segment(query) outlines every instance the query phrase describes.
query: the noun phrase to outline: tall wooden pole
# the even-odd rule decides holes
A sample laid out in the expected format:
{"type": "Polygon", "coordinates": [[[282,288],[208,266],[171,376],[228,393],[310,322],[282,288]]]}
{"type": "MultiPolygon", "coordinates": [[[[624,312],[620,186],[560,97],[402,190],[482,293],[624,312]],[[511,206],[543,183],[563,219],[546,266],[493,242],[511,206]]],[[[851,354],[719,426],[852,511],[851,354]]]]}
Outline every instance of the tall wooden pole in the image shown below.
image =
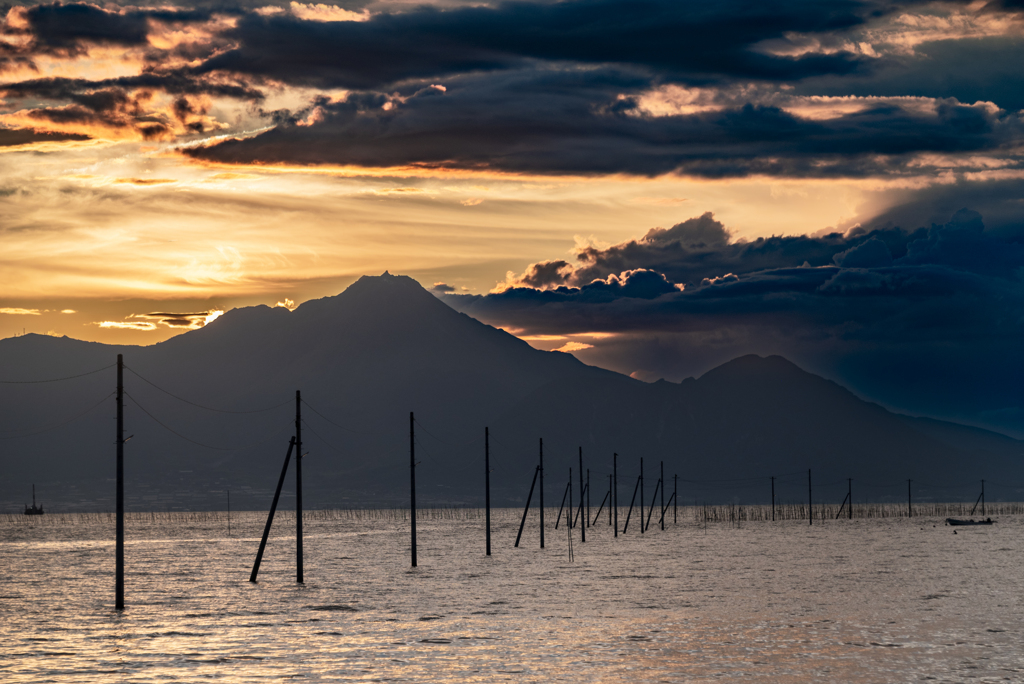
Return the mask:
{"type": "Polygon", "coordinates": [[[614,537],[618,537],[618,514],[617,491],[617,453],[613,453],[613,483],[612,488],[613,494],[612,501],[614,512],[614,537]]]}
{"type": "Polygon", "coordinates": [[[411,564],[413,568],[417,566],[416,516],[415,458],[414,413],[410,411],[410,482],[411,486],[410,491],[411,539],[411,564]]]}
{"type": "Polygon", "coordinates": [[[303,538],[302,473],[301,466],[302,458],[301,421],[301,396],[300,391],[296,390],[296,399],[295,435],[296,449],[296,552],[296,583],[304,583],[303,546],[303,538]]]}
{"type": "Polygon", "coordinates": [[[540,548],[545,548],[544,525],[544,485],[543,452],[543,439],[539,439],[539,484],[540,488],[539,493],[540,525],[540,548]]]}
{"type": "Polygon", "coordinates": [[[123,402],[123,355],[118,353],[117,360],[116,415],[116,534],[115,561],[115,610],[124,610],[124,484],[123,477],[124,455],[124,425],[123,402]]]}
{"type": "Polygon", "coordinates": [[[486,555],[491,556],[491,522],[490,499],[490,492],[489,475],[490,471],[489,464],[489,428],[485,426],[485,510],[486,532],[486,555]]]}
{"type": "Polygon", "coordinates": [[[256,583],[259,570],[271,529],[272,524],[288,468],[290,458],[296,443],[295,437],[291,438],[277,486],[256,558],[254,564],[249,581],[256,583]]]}
{"type": "Polygon", "coordinates": [[[811,468],[808,471],[808,480],[809,502],[809,525],[813,525],[813,503],[811,480],[811,468]]]}

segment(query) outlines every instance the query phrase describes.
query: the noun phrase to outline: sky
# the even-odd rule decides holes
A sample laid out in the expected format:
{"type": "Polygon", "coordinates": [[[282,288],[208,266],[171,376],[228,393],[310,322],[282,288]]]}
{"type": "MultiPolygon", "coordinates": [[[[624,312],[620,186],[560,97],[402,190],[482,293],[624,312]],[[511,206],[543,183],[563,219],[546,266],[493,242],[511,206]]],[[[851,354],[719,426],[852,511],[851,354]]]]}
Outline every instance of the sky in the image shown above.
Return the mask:
{"type": "Polygon", "coordinates": [[[294,307],[310,299],[336,294],[363,274],[407,273],[455,307],[531,342],[645,380],[682,380],[744,353],[780,354],[891,408],[989,426],[1024,437],[1024,76],[1024,5],[1018,0],[959,2],[808,1],[691,3],[674,1],[454,2],[359,1],[336,4],[216,0],[192,3],[9,3],[0,14],[0,338],[31,332],[113,343],[152,344],[208,323],[229,308],[259,304],[294,307]]]}

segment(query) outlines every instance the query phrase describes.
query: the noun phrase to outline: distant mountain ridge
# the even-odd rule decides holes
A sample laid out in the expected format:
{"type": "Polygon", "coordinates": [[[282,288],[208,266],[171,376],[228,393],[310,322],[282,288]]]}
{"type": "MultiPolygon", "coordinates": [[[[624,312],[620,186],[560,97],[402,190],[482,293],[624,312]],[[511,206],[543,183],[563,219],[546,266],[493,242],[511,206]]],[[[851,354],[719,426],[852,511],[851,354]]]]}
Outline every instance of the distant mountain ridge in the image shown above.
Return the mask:
{"type": "MultiPolygon", "coordinates": [[[[0,340],[0,378],[7,380],[58,378],[110,365],[120,352],[125,356],[126,428],[133,438],[126,448],[129,503],[136,508],[223,508],[222,492],[231,488],[233,500],[259,508],[276,477],[294,422],[295,390],[302,394],[307,507],[402,503],[407,495],[410,410],[416,413],[421,502],[478,502],[482,497],[483,427],[491,427],[495,501],[518,506],[525,494],[543,437],[548,482],[564,482],[581,446],[592,477],[607,478],[612,452],[619,452],[620,483],[633,480],[640,455],[686,481],[764,477],[815,468],[824,482],[848,477],[897,485],[910,477],[962,484],[968,492],[981,477],[1023,482],[1024,443],[983,430],[894,414],[778,357],[744,356],[682,383],[647,383],[583,364],[569,354],[536,350],[520,339],[454,311],[410,278],[386,274],[362,278],[338,295],[304,303],[293,311],[262,306],[231,310],[205,327],[149,347],[112,346],[33,335],[0,340]]],[[[48,508],[109,507],[113,469],[113,368],[101,373],[58,383],[0,386],[2,444],[0,502],[20,502],[22,490],[34,481],[61,493],[62,501],[47,500],[48,508]],[[95,404],[94,411],[65,425],[58,425],[95,404]]],[[[743,495],[738,487],[703,493],[720,499],[743,495]]]]}

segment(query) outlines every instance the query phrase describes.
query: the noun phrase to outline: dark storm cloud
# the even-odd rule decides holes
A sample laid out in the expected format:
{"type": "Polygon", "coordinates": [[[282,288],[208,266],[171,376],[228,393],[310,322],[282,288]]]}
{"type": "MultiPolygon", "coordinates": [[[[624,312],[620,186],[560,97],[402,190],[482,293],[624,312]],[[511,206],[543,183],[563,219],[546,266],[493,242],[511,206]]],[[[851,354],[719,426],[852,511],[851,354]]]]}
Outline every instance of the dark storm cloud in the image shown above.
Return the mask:
{"type": "Polygon", "coordinates": [[[1011,339],[1024,333],[1024,233],[1009,241],[987,234],[978,213],[963,209],[945,224],[915,230],[861,231],[818,238],[775,238],[748,243],[727,243],[725,233],[709,214],[627,244],[582,253],[580,271],[557,270],[567,283],[606,270],[625,260],[646,265],[576,286],[565,284],[545,289],[521,285],[485,296],[452,295],[445,298],[455,308],[487,321],[536,333],[567,333],[593,331],[709,331],[736,325],[799,330],[877,343],[992,338],[1011,339]],[[669,273],[686,274],[693,284],[680,291],[669,273]],[[806,263],[808,255],[828,264],[816,266],[806,263]]]}
{"type": "Polygon", "coordinates": [[[40,132],[30,129],[0,129],[0,147],[15,146],[49,141],[56,142],[67,141],[71,140],[76,141],[88,140],[89,136],[77,134],[65,134],[44,132],[40,132]]]}
{"type": "Polygon", "coordinates": [[[239,46],[207,61],[200,69],[252,74],[296,84],[375,90],[406,79],[435,78],[468,71],[498,69],[530,60],[587,64],[629,64],[693,83],[719,82],[724,79],[789,80],[824,74],[850,73],[861,66],[861,58],[846,52],[780,58],[754,49],[758,42],[796,32],[842,31],[861,24],[873,8],[865,3],[821,0],[788,5],[727,2],[698,5],[668,1],[589,0],[552,3],[513,2],[445,10],[427,7],[395,14],[379,14],[364,22],[308,22],[288,16],[247,15],[229,35],[239,46]]]}
{"type": "Polygon", "coordinates": [[[147,72],[138,75],[99,80],[56,78],[32,79],[13,83],[0,84],[0,93],[7,97],[18,98],[34,98],[58,101],[62,100],[78,102],[91,97],[93,93],[110,89],[120,89],[124,90],[143,89],[159,90],[174,95],[205,95],[229,97],[241,100],[260,101],[265,97],[261,91],[245,83],[216,82],[180,71],[162,72],[147,72]]]}
{"type": "Polygon", "coordinates": [[[944,100],[928,111],[884,105],[822,121],[803,119],[774,107],[749,105],[687,115],[650,116],[627,93],[637,93],[647,86],[646,78],[634,72],[608,68],[587,70],[520,70],[488,75],[459,76],[444,81],[442,89],[419,83],[394,97],[380,93],[355,93],[340,103],[322,99],[312,105],[319,115],[312,122],[302,120],[311,110],[299,112],[262,135],[189,151],[195,156],[227,162],[278,162],[377,166],[415,164],[539,173],[626,173],[653,176],[675,171],[705,177],[737,177],[755,174],[803,177],[864,177],[884,173],[902,173],[909,156],[923,152],[952,153],[1001,151],[1024,134],[1024,122],[1019,115],[944,100]]]}
{"type": "Polygon", "coordinates": [[[78,54],[88,45],[109,45],[132,47],[147,45],[151,20],[175,23],[189,23],[209,20],[211,12],[202,10],[134,9],[119,11],[102,8],[94,4],[82,3],[53,3],[35,5],[27,8],[22,16],[28,26],[24,32],[30,35],[32,39],[27,51],[38,53],[78,54]]]}

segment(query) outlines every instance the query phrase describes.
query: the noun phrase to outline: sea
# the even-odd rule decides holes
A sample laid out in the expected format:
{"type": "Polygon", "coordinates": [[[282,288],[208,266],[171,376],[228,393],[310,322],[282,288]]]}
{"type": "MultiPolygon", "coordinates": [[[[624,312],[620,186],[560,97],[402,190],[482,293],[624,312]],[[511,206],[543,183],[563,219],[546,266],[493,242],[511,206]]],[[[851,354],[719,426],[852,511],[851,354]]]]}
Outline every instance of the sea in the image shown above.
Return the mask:
{"type": "Polygon", "coordinates": [[[642,534],[634,512],[628,531],[615,534],[605,515],[589,527],[554,527],[557,508],[547,512],[543,549],[536,512],[528,516],[519,549],[514,546],[522,511],[503,509],[492,511],[492,554],[486,556],[484,514],[480,509],[430,509],[417,513],[417,567],[411,565],[409,511],[307,511],[303,517],[304,583],[296,582],[295,513],[278,512],[256,583],[249,581],[267,512],[128,513],[126,524],[125,611],[114,611],[114,515],[101,513],[0,516],[0,682],[466,682],[1022,682],[1024,673],[1024,516],[1000,516],[993,526],[952,528],[936,517],[702,523],[695,511],[682,509],[661,528],[655,519],[642,534]]]}

